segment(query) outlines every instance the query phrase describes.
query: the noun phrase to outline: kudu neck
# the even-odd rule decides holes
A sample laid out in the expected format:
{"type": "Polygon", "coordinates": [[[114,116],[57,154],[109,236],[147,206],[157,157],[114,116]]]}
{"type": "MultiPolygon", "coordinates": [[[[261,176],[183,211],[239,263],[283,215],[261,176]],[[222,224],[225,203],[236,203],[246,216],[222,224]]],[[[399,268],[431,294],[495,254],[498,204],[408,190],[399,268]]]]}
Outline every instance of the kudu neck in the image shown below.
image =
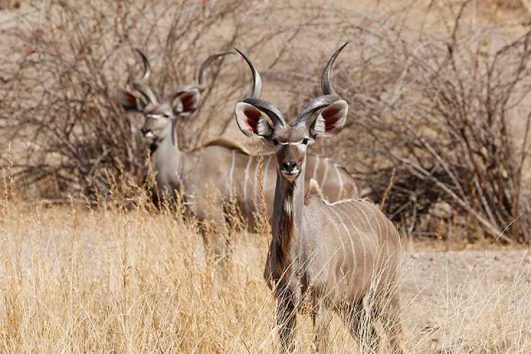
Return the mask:
{"type": "Polygon", "coordinates": [[[155,164],[162,159],[161,163],[167,160],[167,156],[178,156],[182,155],[182,151],[180,150],[176,128],[176,122],[171,120],[165,127],[162,133],[160,140],[152,144],[151,149],[151,155],[154,160],[155,164]]]}
{"type": "Polygon", "coordinates": [[[173,119],[167,123],[162,132],[161,137],[157,143],[158,148],[170,148],[176,150],[180,150],[178,140],[176,129],[176,123],[173,119]]]}
{"type": "Polygon", "coordinates": [[[289,262],[289,251],[293,241],[299,238],[302,226],[302,218],[304,203],[304,183],[306,166],[306,162],[304,162],[301,169],[301,173],[294,182],[290,182],[283,177],[278,171],[274,202],[273,222],[272,226],[273,238],[280,247],[280,254],[284,260],[289,262]]]}

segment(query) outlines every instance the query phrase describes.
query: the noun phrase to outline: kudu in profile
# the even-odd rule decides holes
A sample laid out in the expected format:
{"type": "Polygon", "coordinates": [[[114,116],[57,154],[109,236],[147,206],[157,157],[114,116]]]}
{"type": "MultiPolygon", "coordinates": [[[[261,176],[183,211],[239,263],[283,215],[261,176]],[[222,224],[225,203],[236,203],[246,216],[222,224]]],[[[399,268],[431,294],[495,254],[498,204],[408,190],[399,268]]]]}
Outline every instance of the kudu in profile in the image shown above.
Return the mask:
{"type": "MultiPolygon", "coordinates": [[[[293,332],[296,322],[296,314],[304,301],[309,301],[313,308],[313,319],[320,337],[327,324],[319,322],[317,316],[323,306],[341,315],[354,338],[358,337],[360,319],[377,316],[388,334],[393,352],[402,352],[399,342],[401,328],[399,320],[399,301],[397,291],[397,276],[400,246],[399,235],[392,223],[374,204],[363,200],[347,200],[331,203],[323,199],[313,179],[305,196],[305,177],[307,170],[307,148],[318,139],[336,135],[343,129],[347,116],[348,104],[337,95],[330,82],[330,76],[333,63],[345,44],[336,51],[330,59],[323,73],[321,83],[323,95],[313,99],[303,108],[293,124],[288,124],[279,110],[272,104],[260,98],[260,81],[258,72],[249,59],[241,53],[253,72],[253,88],[249,97],[235,106],[235,113],[239,127],[245,135],[262,139],[276,149],[277,173],[272,224],[273,237],[270,246],[264,275],[277,300],[277,318],[283,350],[293,350],[293,332]],[[367,304],[370,299],[372,307],[369,311],[367,304]]],[[[379,339],[372,324],[369,324],[370,338],[377,345],[379,339]]]]}
{"type": "MultiPolygon", "coordinates": [[[[177,120],[194,112],[199,106],[202,91],[206,88],[208,66],[216,59],[228,53],[215,54],[207,58],[200,66],[198,77],[198,85],[189,85],[160,100],[147,83],[151,73],[151,65],[143,51],[137,50],[144,64],[144,73],[142,79],[132,81],[133,91],[122,91],[121,104],[128,111],[135,111],[143,114],[145,118],[144,124],[141,130],[144,136],[153,140],[151,158],[159,193],[175,199],[177,195],[174,191],[182,191],[187,210],[197,217],[201,223],[201,231],[208,252],[213,251],[213,256],[221,256],[226,254],[227,240],[219,235],[227,235],[226,210],[229,201],[237,204],[246,225],[254,227],[260,207],[259,184],[257,177],[259,169],[259,160],[237,144],[222,139],[218,139],[202,147],[192,151],[182,151],[179,147],[175,126],[177,120]]],[[[349,197],[357,197],[357,191],[354,179],[344,170],[332,161],[318,156],[312,156],[309,160],[310,175],[319,181],[324,194],[332,201],[349,197]]],[[[264,195],[271,217],[276,167],[272,162],[275,154],[267,154],[263,156],[264,170],[264,195]]]]}

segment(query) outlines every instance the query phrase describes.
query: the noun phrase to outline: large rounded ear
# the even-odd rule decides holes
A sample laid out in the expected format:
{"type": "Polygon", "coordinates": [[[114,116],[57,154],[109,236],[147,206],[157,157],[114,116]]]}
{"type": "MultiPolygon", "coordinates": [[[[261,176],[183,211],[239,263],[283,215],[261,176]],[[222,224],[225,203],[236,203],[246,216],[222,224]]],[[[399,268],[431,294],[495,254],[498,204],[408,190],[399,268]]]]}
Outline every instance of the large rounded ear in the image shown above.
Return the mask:
{"type": "Polygon", "coordinates": [[[136,112],[142,112],[145,106],[144,102],[136,96],[130,92],[125,90],[120,90],[118,97],[120,104],[126,111],[131,112],[131,111],[136,112]]]}
{"type": "Polygon", "coordinates": [[[239,102],[235,108],[235,112],[238,125],[241,131],[248,137],[255,137],[266,138],[270,136],[273,130],[271,125],[265,114],[253,105],[243,102],[239,102]]]}
{"type": "Polygon", "coordinates": [[[348,113],[348,105],[346,101],[342,100],[338,100],[329,105],[321,111],[312,126],[310,131],[313,137],[315,138],[332,136],[338,134],[342,130],[345,125],[348,113]]]}
{"type": "Polygon", "coordinates": [[[200,91],[196,88],[192,88],[188,89],[184,89],[176,93],[175,97],[173,101],[173,111],[175,115],[184,114],[190,114],[197,110],[199,106],[201,97],[200,91]]]}

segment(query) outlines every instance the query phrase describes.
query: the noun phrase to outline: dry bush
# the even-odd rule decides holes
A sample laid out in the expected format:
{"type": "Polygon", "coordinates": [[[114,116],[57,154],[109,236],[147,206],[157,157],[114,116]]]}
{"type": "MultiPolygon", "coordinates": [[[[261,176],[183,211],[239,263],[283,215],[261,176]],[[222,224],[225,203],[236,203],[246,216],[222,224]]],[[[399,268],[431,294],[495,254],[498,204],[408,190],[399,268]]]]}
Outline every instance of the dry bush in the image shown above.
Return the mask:
{"type": "Polygon", "coordinates": [[[382,11],[376,15],[356,13],[337,8],[317,7],[304,10],[307,17],[315,16],[319,20],[297,36],[288,54],[295,63],[308,63],[285,71],[278,70],[266,71],[266,77],[277,81],[283,93],[290,97],[286,105],[292,118],[303,100],[318,93],[317,82],[326,54],[338,43],[327,39],[333,28],[334,38],[348,39],[352,43],[337,64],[335,81],[341,94],[350,101],[350,117],[347,129],[337,141],[321,142],[319,152],[332,155],[362,180],[368,194],[375,202],[380,202],[389,184],[394,170],[394,181],[385,211],[394,221],[402,221],[409,233],[421,234],[421,221],[443,205],[451,205],[450,215],[442,218],[463,224],[462,235],[485,234],[508,242],[529,240],[531,213],[528,196],[529,187],[524,180],[531,120],[531,110],[524,102],[530,99],[531,30],[518,24],[494,27],[480,26],[470,17],[471,0],[452,3],[432,2],[429,9],[446,28],[431,32],[424,29],[429,26],[421,20],[417,28],[408,27],[407,22],[413,8],[407,6],[391,12],[382,11]],[[522,125],[524,130],[522,140],[516,142],[513,127],[522,125]],[[314,43],[321,43],[317,51],[314,43]]]}
{"type": "MultiPolygon", "coordinates": [[[[234,1],[179,3],[164,5],[132,0],[111,3],[95,0],[83,5],[61,2],[50,5],[45,22],[32,17],[9,34],[15,48],[0,67],[0,75],[5,83],[1,88],[0,124],[9,134],[1,155],[28,187],[41,180],[39,191],[49,198],[77,192],[89,197],[108,199],[111,193],[127,194],[128,187],[145,182],[147,148],[137,133],[140,117],[126,117],[114,100],[116,89],[126,85],[128,76],[139,74],[131,48],[140,46],[148,53],[155,70],[152,85],[160,95],[192,81],[199,61],[212,52],[229,49],[233,44],[248,51],[264,77],[264,97],[278,104],[283,111],[294,113],[306,98],[314,95],[322,66],[332,50],[347,38],[353,42],[337,64],[335,81],[341,94],[351,102],[350,125],[337,141],[323,142],[316,150],[325,155],[332,155],[362,180],[371,199],[379,203],[388,185],[391,171],[395,170],[395,182],[385,206],[387,214],[397,221],[403,221],[410,234],[420,232],[420,220],[440,202],[451,204],[453,214],[461,217],[466,225],[479,225],[475,231],[506,240],[525,240],[529,235],[528,189],[522,177],[526,164],[527,139],[516,145],[510,123],[518,107],[529,123],[529,108],[520,103],[529,93],[529,32],[516,27],[502,28],[467,27],[470,0],[463,3],[430,2],[428,10],[441,15],[440,24],[448,25],[446,34],[430,35],[421,22],[416,29],[406,25],[412,6],[388,12],[358,13],[335,7],[292,4],[258,3],[251,5],[234,1]],[[113,184],[124,190],[110,190],[113,184]]],[[[186,148],[195,147],[227,131],[232,121],[232,107],[247,88],[248,73],[237,59],[227,58],[223,64],[212,69],[213,90],[206,94],[198,114],[179,124],[180,143],[186,148]]]]}
{"type": "MultiPolygon", "coordinates": [[[[13,50],[19,55],[12,55],[3,76],[6,83],[3,91],[2,124],[10,134],[9,139],[17,144],[24,144],[24,149],[13,157],[13,167],[27,186],[43,180],[48,188],[45,196],[55,197],[65,192],[81,193],[88,196],[101,192],[107,195],[111,180],[133,177],[137,182],[142,180],[146,150],[132,122],[126,118],[114,100],[117,84],[125,84],[124,69],[129,50],[133,46],[146,47],[146,43],[157,45],[167,42],[164,47],[170,56],[175,47],[185,32],[179,11],[184,12],[187,7],[178,5],[172,11],[140,5],[133,1],[111,3],[100,1],[93,1],[85,4],[70,2],[53,2],[47,9],[47,19],[29,18],[27,26],[14,28],[10,39],[18,44],[13,50]],[[165,31],[160,31],[159,26],[164,26],[165,31]]],[[[209,24],[190,8],[191,21],[199,31],[209,24]]],[[[181,66],[176,69],[183,73],[185,67],[181,66]]]]}
{"type": "Polygon", "coordinates": [[[19,0],[0,0],[0,10],[3,10],[15,8],[15,9],[20,8],[21,5],[19,0]]]}
{"type": "MultiPolygon", "coordinates": [[[[46,7],[30,11],[16,27],[4,34],[4,38],[13,44],[12,52],[3,58],[0,68],[3,84],[1,88],[0,125],[6,134],[2,143],[4,163],[12,165],[18,181],[31,188],[38,183],[40,195],[51,198],[73,193],[93,198],[99,195],[107,199],[111,193],[110,185],[126,186],[141,183],[145,180],[147,147],[138,134],[139,118],[127,118],[116,102],[117,88],[126,86],[128,77],[139,74],[140,67],[135,64],[132,48],[141,47],[150,57],[155,69],[153,87],[160,96],[176,89],[181,85],[193,83],[198,64],[212,52],[230,49],[236,43],[252,49],[280,38],[293,25],[259,28],[250,25],[255,12],[267,17],[272,5],[264,4],[251,5],[237,1],[206,2],[186,1],[158,4],[148,1],[129,0],[114,2],[94,0],[89,2],[71,1],[52,2],[46,7]],[[15,147],[11,150],[7,148],[10,143],[15,147]]],[[[220,65],[211,71],[212,86],[220,87],[216,98],[208,91],[203,98],[203,105],[193,122],[187,124],[183,145],[189,147],[198,146],[211,135],[219,135],[226,127],[227,109],[241,94],[242,75],[226,75],[219,85],[214,84],[220,72],[220,65]],[[211,124],[207,118],[218,115],[220,120],[211,124]]]]}
{"type": "Polygon", "coordinates": [[[495,0],[491,2],[496,6],[500,8],[508,9],[512,10],[519,9],[517,10],[523,9],[527,9],[527,0],[495,0]]]}
{"type": "Polygon", "coordinates": [[[395,185],[386,204],[386,212],[396,220],[406,220],[410,229],[414,229],[419,216],[427,213],[438,202],[449,202],[456,212],[467,216],[496,239],[526,241],[530,236],[530,207],[524,191],[528,188],[522,178],[526,162],[531,110],[521,102],[530,97],[531,43],[531,30],[518,31],[510,37],[504,36],[501,28],[467,28],[464,12],[470,2],[464,2],[451,18],[448,34],[438,37],[422,33],[412,36],[410,31],[399,23],[388,23],[374,31],[355,27],[348,29],[360,50],[358,60],[353,60],[342,72],[344,95],[352,98],[353,117],[351,142],[342,148],[362,150],[350,164],[365,176],[373,198],[379,200],[386,190],[392,171],[395,170],[395,185]],[[516,144],[510,123],[511,114],[513,119],[524,120],[525,138],[516,144]],[[516,108],[525,111],[523,116],[515,117],[516,108]]]}

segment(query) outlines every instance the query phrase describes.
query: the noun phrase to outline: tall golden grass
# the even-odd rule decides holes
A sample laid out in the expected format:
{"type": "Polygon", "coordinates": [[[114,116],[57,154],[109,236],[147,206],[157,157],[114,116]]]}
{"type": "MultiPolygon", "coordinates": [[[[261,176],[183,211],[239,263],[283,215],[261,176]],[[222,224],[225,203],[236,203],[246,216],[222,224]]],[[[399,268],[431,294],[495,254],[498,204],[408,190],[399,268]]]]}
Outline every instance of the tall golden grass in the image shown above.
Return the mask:
{"type": "MultiPolygon", "coordinates": [[[[126,211],[120,208],[92,209],[76,204],[69,206],[51,206],[43,204],[25,204],[4,199],[0,207],[1,260],[0,265],[0,352],[162,352],[241,353],[273,352],[279,349],[276,335],[273,296],[261,277],[269,236],[239,233],[233,241],[234,251],[230,270],[225,277],[205,265],[203,245],[194,225],[168,211],[153,213],[141,207],[126,211]]],[[[499,352],[526,353],[531,351],[531,332],[530,265],[523,260],[522,267],[506,270],[500,283],[495,260],[487,269],[477,268],[463,269],[446,254],[425,253],[415,256],[405,255],[401,287],[405,336],[404,345],[408,352],[499,352]],[[430,257],[442,258],[443,268],[424,269],[430,266],[430,257]]],[[[355,343],[339,321],[334,319],[330,328],[331,353],[371,352],[371,343],[355,343]]],[[[310,352],[313,336],[310,318],[302,316],[297,336],[297,352],[310,352]]]]}
{"type": "MultiPolygon", "coordinates": [[[[312,90],[324,48],[316,48],[316,43],[333,46],[335,41],[351,39],[356,50],[337,79],[348,96],[358,101],[356,113],[374,123],[380,111],[375,98],[387,109],[401,86],[404,68],[423,68],[409,63],[410,55],[400,55],[403,44],[408,42],[413,53],[424,46],[409,38],[410,29],[425,29],[422,20],[397,29],[389,24],[402,22],[402,10],[389,14],[310,5],[302,8],[299,0],[277,6],[272,2],[245,3],[232,0],[192,4],[187,1],[175,2],[173,12],[166,11],[166,4],[132,0],[113,2],[99,0],[91,2],[33,2],[37,7],[2,36],[10,47],[2,63],[2,128],[13,127],[19,140],[4,132],[1,144],[10,177],[28,160],[35,177],[52,176],[41,185],[25,185],[25,201],[12,194],[13,178],[5,177],[5,192],[0,194],[0,352],[123,352],[270,353],[278,350],[274,300],[262,277],[270,235],[268,223],[261,223],[260,234],[247,233],[235,224],[230,270],[207,267],[203,243],[194,222],[182,219],[176,207],[152,208],[144,191],[130,185],[129,174],[143,178],[145,149],[138,137],[135,122],[126,120],[113,101],[114,90],[125,85],[130,47],[146,47],[161,74],[157,87],[168,90],[192,77],[198,60],[212,51],[239,45],[255,55],[278,89],[267,94],[285,96],[285,107],[312,90]],[[55,205],[33,199],[39,196],[61,198],[70,193],[84,193],[84,197],[69,204],[55,205]],[[77,176],[73,183],[70,172],[58,175],[58,166],[72,168],[77,176]],[[181,6],[192,11],[188,22],[181,20],[181,6]],[[71,113],[81,128],[69,131],[71,113]],[[65,143],[79,132],[75,150],[65,143]],[[58,150],[69,158],[70,164],[61,165],[58,150]],[[39,129],[48,121],[55,122],[52,130],[39,129]],[[288,74],[295,68],[302,73],[293,80],[288,74]],[[50,108],[40,102],[57,102],[50,115],[50,108]],[[43,94],[44,100],[36,100],[29,93],[43,94]],[[38,140],[33,133],[51,132],[38,140]],[[365,60],[367,54],[376,53],[375,60],[365,60]],[[96,180],[106,188],[91,188],[96,180]],[[46,76],[54,79],[51,91],[46,76]],[[295,66],[307,61],[305,69],[295,66]],[[227,32],[223,39],[219,28],[227,32]],[[177,32],[182,40],[173,40],[177,32]]],[[[525,251],[492,251],[452,253],[418,252],[413,243],[404,257],[401,278],[402,317],[405,330],[404,347],[408,353],[531,353],[531,256],[525,251]]],[[[203,138],[226,129],[233,116],[217,114],[222,102],[232,113],[232,100],[249,77],[233,74],[234,86],[207,106],[194,130],[203,138]],[[223,121],[212,132],[209,126],[212,111],[223,121]]],[[[329,335],[330,353],[377,352],[365,334],[359,343],[354,342],[340,321],[334,317],[329,335]]],[[[309,317],[302,315],[296,338],[296,352],[311,352],[314,333],[309,317]]],[[[396,107],[415,119],[426,110],[415,95],[399,95],[411,99],[396,107]]],[[[360,134],[342,150],[346,161],[363,152],[359,144],[374,147],[373,141],[358,141],[360,134]]],[[[484,93],[474,76],[475,70],[463,69],[464,76],[480,94],[484,93]]],[[[429,34],[425,43],[435,43],[447,53],[447,42],[429,34]]],[[[423,75],[423,83],[447,83],[448,76],[440,75],[441,82],[423,75]]],[[[482,47],[496,38],[487,36],[488,41],[478,41],[478,58],[483,58],[482,47]]],[[[521,47],[529,59],[528,34],[521,47]]],[[[446,57],[429,54],[426,60],[440,61],[446,57]]],[[[502,70],[510,67],[507,61],[499,61],[502,70]]],[[[339,146],[329,146],[339,158],[339,146]]],[[[468,56],[469,45],[459,45],[468,56]]],[[[377,351],[385,352],[389,349],[384,345],[377,351]]]]}

